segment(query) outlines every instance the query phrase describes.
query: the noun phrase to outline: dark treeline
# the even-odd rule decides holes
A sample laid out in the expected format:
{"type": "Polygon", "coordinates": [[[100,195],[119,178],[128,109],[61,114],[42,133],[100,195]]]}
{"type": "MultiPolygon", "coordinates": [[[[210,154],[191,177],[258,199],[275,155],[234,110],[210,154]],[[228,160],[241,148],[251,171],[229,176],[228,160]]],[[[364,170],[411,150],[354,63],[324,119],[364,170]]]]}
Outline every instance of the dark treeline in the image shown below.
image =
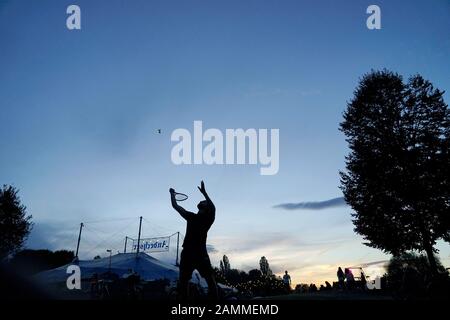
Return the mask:
{"type": "Polygon", "coordinates": [[[74,252],[66,250],[52,251],[44,249],[40,250],[34,250],[26,249],[16,253],[9,261],[9,265],[15,270],[28,275],[32,275],[42,271],[53,269],[67,264],[74,260],[74,252]]]}

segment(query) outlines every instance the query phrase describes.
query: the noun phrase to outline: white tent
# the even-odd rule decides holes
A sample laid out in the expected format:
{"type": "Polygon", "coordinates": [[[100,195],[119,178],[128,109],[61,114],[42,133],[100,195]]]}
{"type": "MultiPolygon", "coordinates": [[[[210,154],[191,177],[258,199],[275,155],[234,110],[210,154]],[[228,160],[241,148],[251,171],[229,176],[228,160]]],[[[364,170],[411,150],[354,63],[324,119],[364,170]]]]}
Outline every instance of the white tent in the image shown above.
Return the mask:
{"type": "Polygon", "coordinates": [[[110,258],[108,257],[99,259],[74,262],[57,268],[39,273],[35,276],[36,280],[48,283],[65,282],[70,274],[66,273],[68,265],[79,265],[82,279],[91,279],[94,273],[101,274],[110,271],[122,277],[125,274],[129,273],[130,269],[138,273],[143,280],[152,280],[163,279],[174,280],[178,279],[179,272],[178,267],[169,264],[156,259],[145,253],[139,253],[138,257],[135,253],[121,253],[111,256],[111,270],[110,267],[110,258]]]}

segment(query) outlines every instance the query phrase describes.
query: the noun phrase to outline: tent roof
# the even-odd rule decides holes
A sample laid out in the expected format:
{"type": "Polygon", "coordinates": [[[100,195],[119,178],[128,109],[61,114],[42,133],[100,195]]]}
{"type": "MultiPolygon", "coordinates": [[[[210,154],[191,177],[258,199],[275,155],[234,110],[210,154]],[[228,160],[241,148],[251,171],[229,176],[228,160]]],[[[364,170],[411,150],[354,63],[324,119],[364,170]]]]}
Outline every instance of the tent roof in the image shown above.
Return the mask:
{"type": "MultiPolygon", "coordinates": [[[[179,268],[172,265],[161,261],[145,253],[139,253],[138,257],[135,253],[120,253],[115,255],[111,256],[111,272],[116,274],[121,277],[125,274],[129,273],[130,269],[138,273],[142,279],[147,280],[167,279],[172,280],[178,279],[179,268]]],[[[65,282],[69,274],[65,273],[69,265],[79,265],[82,279],[88,279],[92,277],[94,273],[101,274],[109,271],[110,257],[91,260],[81,260],[77,262],[73,262],[64,266],[38,273],[35,277],[38,281],[49,282],[65,282]]]]}

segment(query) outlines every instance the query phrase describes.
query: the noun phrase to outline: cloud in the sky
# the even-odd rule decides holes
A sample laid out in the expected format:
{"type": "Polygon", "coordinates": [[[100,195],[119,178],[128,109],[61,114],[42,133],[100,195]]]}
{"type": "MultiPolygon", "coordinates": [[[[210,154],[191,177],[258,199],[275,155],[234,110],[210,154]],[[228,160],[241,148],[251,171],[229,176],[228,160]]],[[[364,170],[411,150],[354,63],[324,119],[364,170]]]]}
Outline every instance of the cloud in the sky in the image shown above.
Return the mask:
{"type": "Polygon", "coordinates": [[[366,268],[372,266],[380,265],[385,266],[387,266],[389,262],[389,260],[378,260],[380,261],[376,261],[364,263],[360,263],[360,264],[356,266],[352,266],[351,268],[357,268],[361,267],[362,268],[366,268]]]}
{"type": "Polygon", "coordinates": [[[274,208],[279,208],[287,210],[319,210],[338,207],[342,207],[347,205],[343,197],[338,197],[332,199],[321,201],[297,202],[299,203],[285,203],[279,204],[274,206],[274,208]]]}
{"type": "Polygon", "coordinates": [[[46,222],[36,221],[26,242],[25,247],[28,249],[38,249],[59,250],[64,249],[69,250],[73,250],[76,244],[77,231],[78,227],[72,228],[68,224],[62,223],[55,223],[51,224],[46,222]]]}

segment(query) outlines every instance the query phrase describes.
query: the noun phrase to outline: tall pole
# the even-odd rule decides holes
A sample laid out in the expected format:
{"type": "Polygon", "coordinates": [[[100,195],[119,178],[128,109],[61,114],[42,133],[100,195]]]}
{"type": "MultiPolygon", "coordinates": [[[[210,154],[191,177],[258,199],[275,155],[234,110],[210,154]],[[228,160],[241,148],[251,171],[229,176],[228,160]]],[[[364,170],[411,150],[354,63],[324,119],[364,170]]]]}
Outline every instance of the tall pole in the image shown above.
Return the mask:
{"type": "Polygon", "coordinates": [[[83,223],[80,223],[79,235],[78,238],[76,252],[75,257],[79,257],[78,256],[80,241],[81,237],[82,229],[84,225],[83,223]]]}
{"type": "Polygon", "coordinates": [[[174,265],[179,266],[178,260],[179,254],[179,236],[180,232],[177,232],[177,243],[176,258],[176,264],[174,265]]]}
{"type": "Polygon", "coordinates": [[[124,252],[125,254],[126,252],[127,245],[127,241],[128,237],[126,235],[125,239],[124,252]]]}
{"type": "Polygon", "coordinates": [[[136,256],[138,256],[140,247],[140,243],[141,231],[142,219],[142,215],[140,218],[139,231],[138,236],[137,251],[136,256]]]}
{"type": "Polygon", "coordinates": [[[106,251],[109,252],[110,256],[109,254],[109,271],[107,272],[111,273],[111,261],[112,251],[113,250],[109,249],[106,251]]]}

